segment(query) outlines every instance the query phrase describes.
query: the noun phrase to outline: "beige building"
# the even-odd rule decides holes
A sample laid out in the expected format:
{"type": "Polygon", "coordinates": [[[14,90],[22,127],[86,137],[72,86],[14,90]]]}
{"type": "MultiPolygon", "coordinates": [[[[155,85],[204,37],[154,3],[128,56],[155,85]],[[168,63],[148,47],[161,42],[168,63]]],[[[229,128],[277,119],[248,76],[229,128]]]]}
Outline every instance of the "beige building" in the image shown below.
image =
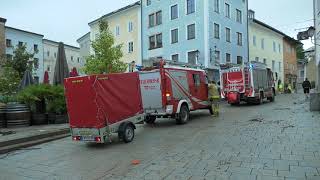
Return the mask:
{"type": "MultiPolygon", "coordinates": [[[[58,47],[59,43],[51,40],[45,39],[43,39],[43,49],[44,67],[44,71],[48,71],[49,75],[49,79],[50,83],[52,83],[54,74],[55,66],[57,58],[58,47]]],[[[69,70],[70,71],[74,68],[76,68],[79,74],[81,74],[81,68],[82,68],[84,64],[80,56],[80,48],[68,45],[65,44],[65,52],[69,70]]]]}
{"type": "Polygon", "coordinates": [[[0,17],[0,57],[4,55],[5,55],[5,44],[6,46],[5,41],[6,43],[5,36],[5,27],[6,19],[0,17]]]}
{"type": "Polygon", "coordinates": [[[274,72],[274,76],[277,84],[281,79],[281,82],[284,82],[284,71],[283,64],[284,60],[283,47],[283,39],[286,35],[278,30],[254,18],[254,11],[250,10],[249,12],[250,16],[249,25],[249,61],[256,61],[264,63],[274,72]]]}
{"type": "MultiPolygon", "coordinates": [[[[137,2],[107,14],[98,19],[95,20],[89,23],[90,29],[90,41],[94,41],[99,34],[99,20],[108,21],[110,31],[114,34],[115,40],[116,45],[122,44],[123,46],[122,50],[123,54],[121,60],[129,65],[134,60],[138,66],[142,64],[141,49],[141,9],[140,2],[137,2]]],[[[90,48],[90,53],[93,54],[92,48],[90,48]]]]}

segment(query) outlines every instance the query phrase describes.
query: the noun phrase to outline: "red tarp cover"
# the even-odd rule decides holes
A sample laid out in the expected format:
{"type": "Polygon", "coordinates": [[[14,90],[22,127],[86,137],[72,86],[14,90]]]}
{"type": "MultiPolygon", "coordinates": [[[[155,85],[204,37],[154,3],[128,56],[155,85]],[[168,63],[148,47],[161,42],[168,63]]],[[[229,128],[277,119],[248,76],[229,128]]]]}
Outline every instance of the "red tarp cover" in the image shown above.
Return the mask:
{"type": "Polygon", "coordinates": [[[139,76],[136,72],[134,73],[111,74],[105,75],[97,75],[71,78],[65,79],[65,90],[70,126],[72,128],[101,128],[118,122],[143,112],[141,96],[139,84],[139,76]]]}

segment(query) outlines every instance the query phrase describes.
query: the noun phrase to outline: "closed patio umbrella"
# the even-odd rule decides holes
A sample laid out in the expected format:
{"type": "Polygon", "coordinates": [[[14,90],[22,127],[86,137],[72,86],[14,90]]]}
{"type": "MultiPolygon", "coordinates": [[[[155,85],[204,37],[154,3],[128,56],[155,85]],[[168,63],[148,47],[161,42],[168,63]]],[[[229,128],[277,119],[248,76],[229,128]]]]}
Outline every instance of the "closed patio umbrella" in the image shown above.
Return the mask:
{"type": "Polygon", "coordinates": [[[56,63],[55,68],[54,76],[53,80],[53,84],[56,85],[63,84],[64,80],[64,78],[68,78],[69,76],[69,71],[67,62],[64,47],[64,45],[61,41],[59,44],[58,50],[56,63]]]}
{"type": "Polygon", "coordinates": [[[25,88],[30,85],[34,84],[33,78],[31,72],[28,70],[26,70],[20,84],[19,89],[21,90],[25,88]]]}
{"type": "Polygon", "coordinates": [[[49,84],[50,83],[49,79],[49,75],[48,71],[45,71],[44,76],[43,84],[49,84]]]}

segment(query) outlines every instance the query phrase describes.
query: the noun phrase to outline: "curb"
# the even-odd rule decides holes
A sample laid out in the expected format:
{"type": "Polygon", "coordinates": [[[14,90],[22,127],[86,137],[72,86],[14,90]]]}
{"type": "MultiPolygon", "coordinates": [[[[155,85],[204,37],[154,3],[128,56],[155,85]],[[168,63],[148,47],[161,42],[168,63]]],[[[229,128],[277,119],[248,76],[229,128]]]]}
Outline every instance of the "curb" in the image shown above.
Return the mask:
{"type": "Polygon", "coordinates": [[[24,148],[40,144],[48,142],[59,139],[70,136],[70,130],[69,128],[65,128],[60,130],[43,134],[36,135],[28,137],[1,142],[0,143],[0,154],[8,153],[8,152],[21,149],[22,148],[24,148]]]}

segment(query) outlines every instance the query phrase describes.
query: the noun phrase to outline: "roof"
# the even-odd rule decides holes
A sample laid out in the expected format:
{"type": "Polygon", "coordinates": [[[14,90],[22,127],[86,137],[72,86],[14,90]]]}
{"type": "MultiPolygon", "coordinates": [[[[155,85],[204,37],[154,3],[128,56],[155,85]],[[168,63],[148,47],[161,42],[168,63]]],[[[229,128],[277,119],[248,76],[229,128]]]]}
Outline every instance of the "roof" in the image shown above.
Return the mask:
{"type": "MultiPolygon", "coordinates": [[[[47,41],[51,43],[58,44],[60,43],[52,40],[47,39],[43,39],[43,41],[47,41]]],[[[79,47],[73,46],[72,45],[64,44],[66,46],[71,48],[80,49],[79,47]]]]}
{"type": "Polygon", "coordinates": [[[7,26],[5,26],[5,28],[14,30],[26,33],[38,36],[44,37],[44,35],[32,32],[19,29],[7,26]]]}
{"type": "MultiPolygon", "coordinates": [[[[90,32],[87,33],[79,38],[77,40],[78,44],[79,42],[80,41],[86,37],[86,36],[90,36],[90,32]]],[[[90,38],[89,37],[89,39],[90,39],[90,38]]]]}
{"type": "Polygon", "coordinates": [[[315,51],[315,47],[313,46],[309,48],[304,51],[306,54],[306,52],[310,52],[315,51]]]}
{"type": "Polygon", "coordinates": [[[138,1],[134,3],[119,9],[111,12],[107,14],[106,14],[99,18],[95,20],[88,23],[89,26],[97,22],[102,19],[113,15],[121,12],[131,8],[135,6],[140,6],[140,1],[138,1]]]}
{"type": "Polygon", "coordinates": [[[277,29],[263,22],[256,19],[253,19],[253,22],[262,26],[268,29],[277,33],[282,36],[283,36],[284,39],[295,43],[298,44],[302,44],[301,42],[291,37],[277,29]]]}

